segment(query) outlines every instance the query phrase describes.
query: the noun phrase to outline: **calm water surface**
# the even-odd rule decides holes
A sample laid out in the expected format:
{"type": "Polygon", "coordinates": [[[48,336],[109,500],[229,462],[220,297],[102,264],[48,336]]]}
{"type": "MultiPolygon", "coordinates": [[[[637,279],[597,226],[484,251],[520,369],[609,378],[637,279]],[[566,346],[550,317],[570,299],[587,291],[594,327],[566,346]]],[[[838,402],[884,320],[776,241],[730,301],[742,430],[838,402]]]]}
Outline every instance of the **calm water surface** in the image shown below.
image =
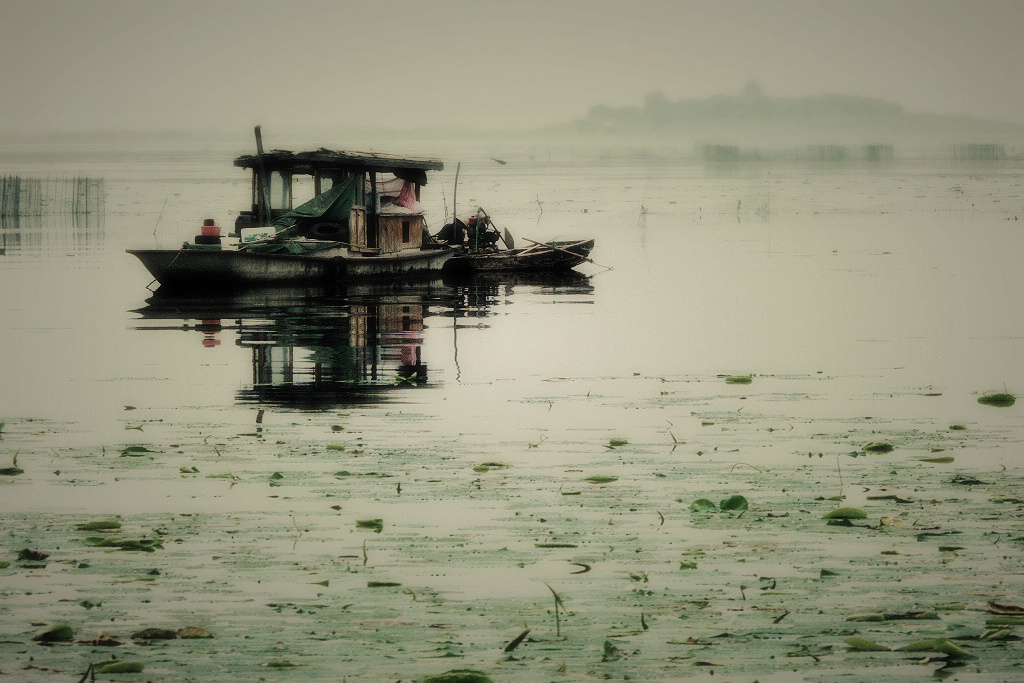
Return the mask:
{"type": "Polygon", "coordinates": [[[450,205],[456,161],[462,161],[458,191],[460,214],[481,204],[519,239],[596,237],[595,260],[572,279],[454,282],[439,280],[394,287],[356,286],[335,293],[275,291],[185,301],[150,292],[150,277],[125,247],[170,247],[192,237],[205,217],[229,226],[250,191],[247,176],[230,166],[233,151],[188,155],[54,156],[10,155],[2,172],[50,179],[79,174],[105,178],[106,212],[75,221],[67,217],[27,217],[3,230],[6,252],[0,259],[0,321],[4,351],[0,364],[0,417],[48,419],[71,424],[60,441],[121,444],[126,428],[149,421],[140,437],[159,439],[161,430],[189,423],[235,424],[247,430],[295,420],[301,411],[343,411],[352,406],[411,406],[430,417],[426,429],[472,432],[483,441],[535,437],[546,430],[664,431],[664,425],[633,424],[628,405],[659,394],[663,383],[692,400],[721,395],[786,401],[786,417],[833,418],[873,414],[878,400],[902,393],[915,398],[885,404],[889,416],[961,421],[999,420],[1019,430],[1016,413],[979,410],[974,392],[1024,388],[1024,319],[1018,313],[1024,275],[1021,269],[1024,174],[1014,167],[910,163],[887,166],[749,166],[708,168],[700,165],[584,159],[564,152],[514,148],[500,166],[480,152],[461,152],[423,191],[434,228],[450,205]],[[750,388],[723,388],[717,374],[757,374],[750,388]],[[553,411],[561,397],[588,397],[553,411]],[[922,393],[942,393],[922,404],[922,393]]]}
{"type": "MultiPolygon", "coordinates": [[[[871,680],[931,680],[931,670],[891,652],[887,669],[843,645],[847,613],[964,602],[941,627],[882,623],[859,630],[894,646],[985,624],[984,600],[1018,604],[1021,410],[978,405],[983,391],[1024,392],[1024,270],[1024,173],[1012,165],[963,167],[941,164],[707,167],[519,146],[484,151],[455,147],[422,195],[436,229],[450,207],[457,161],[459,214],[483,206],[519,239],[596,238],[593,260],[575,276],[349,286],[332,292],[279,289],[178,299],[149,289],[150,277],[125,248],[179,245],[211,217],[227,227],[247,200],[249,181],[229,164],[240,151],[35,154],[21,149],[0,155],[0,173],[50,179],[81,175],[105,179],[105,211],[78,219],[44,214],[3,222],[0,261],[0,467],[18,454],[22,475],[4,477],[0,499],[8,557],[28,546],[54,553],[47,568],[6,567],[0,633],[7,672],[40,665],[69,681],[104,656],[87,647],[29,648],[39,621],[69,621],[84,638],[105,631],[123,637],[142,627],[204,624],[216,638],[167,646],[125,646],[118,656],[141,658],[152,679],[278,680],[267,662],[284,658],[303,667],[303,680],[414,679],[460,665],[495,671],[496,680],[551,680],[560,662],[568,680],[611,676],[673,681],[695,673],[693,655],[723,662],[701,680],[791,680],[798,668],[812,680],[839,680],[872,665],[871,680]],[[87,547],[72,522],[118,514],[128,534],[157,534],[167,545],[156,555],[87,547]],[[821,520],[838,497],[878,519],[903,515],[890,532],[868,527],[836,531],[821,520]],[[691,513],[692,500],[748,496],[752,515],[691,513]],[[566,632],[552,631],[551,590],[567,595],[566,632]],[[514,658],[502,651],[528,620],[534,633],[514,658]],[[916,530],[959,533],[959,555],[916,530]],[[866,442],[894,442],[892,455],[860,457],[866,442]],[[632,656],[605,662],[610,637],[632,656]],[[144,457],[115,457],[128,444],[152,448],[144,457]],[[958,472],[979,477],[986,486],[958,485],[958,472]],[[750,375],[751,384],[726,384],[723,375],[750,375]],[[359,521],[375,519],[384,533],[359,530],[359,521]],[[379,593],[369,580],[401,583],[379,593]]],[[[1011,680],[1017,663],[1012,645],[984,647],[981,680],[1011,680]]]]}

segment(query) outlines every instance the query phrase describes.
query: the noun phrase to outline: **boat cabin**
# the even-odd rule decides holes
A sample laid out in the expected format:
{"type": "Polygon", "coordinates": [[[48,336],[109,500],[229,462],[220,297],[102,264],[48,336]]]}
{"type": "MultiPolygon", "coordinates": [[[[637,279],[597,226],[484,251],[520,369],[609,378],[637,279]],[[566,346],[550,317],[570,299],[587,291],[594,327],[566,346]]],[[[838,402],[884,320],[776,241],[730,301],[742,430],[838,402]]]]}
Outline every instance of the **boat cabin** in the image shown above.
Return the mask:
{"type": "Polygon", "coordinates": [[[277,232],[287,228],[297,237],[337,241],[345,244],[353,251],[385,253],[421,247],[425,220],[419,206],[421,186],[427,183],[426,171],[444,169],[440,160],[378,154],[329,150],[322,148],[315,151],[297,152],[276,150],[258,155],[244,155],[235,159],[234,166],[252,170],[252,201],[250,210],[240,212],[235,224],[235,234],[241,238],[243,229],[273,226],[277,232]],[[320,197],[328,207],[319,215],[305,203],[320,197]]]}

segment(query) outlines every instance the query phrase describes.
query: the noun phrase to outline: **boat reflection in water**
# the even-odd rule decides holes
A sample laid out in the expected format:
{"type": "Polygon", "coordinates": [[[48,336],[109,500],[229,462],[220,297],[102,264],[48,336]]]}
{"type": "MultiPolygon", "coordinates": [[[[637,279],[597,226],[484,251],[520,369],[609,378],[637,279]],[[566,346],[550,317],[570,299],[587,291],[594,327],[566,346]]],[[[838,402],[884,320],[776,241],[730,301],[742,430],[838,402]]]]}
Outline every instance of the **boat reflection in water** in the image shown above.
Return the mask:
{"type": "Polygon", "coordinates": [[[177,329],[200,335],[203,346],[218,346],[225,337],[232,336],[236,346],[251,349],[252,385],[235,393],[237,402],[306,410],[328,410],[339,406],[388,401],[395,390],[406,390],[429,385],[428,369],[422,358],[424,319],[433,313],[435,305],[451,307],[452,292],[438,280],[407,284],[367,283],[329,292],[316,288],[262,288],[237,291],[211,297],[158,292],[138,312],[144,320],[183,321],[171,327],[142,326],[138,329],[177,329]]]}
{"type": "Polygon", "coordinates": [[[251,383],[234,394],[237,403],[319,412],[345,406],[390,402],[409,398],[404,392],[441,383],[430,376],[423,352],[425,320],[436,316],[438,328],[453,328],[450,340],[458,380],[458,338],[454,331],[463,328],[486,329],[485,319],[501,307],[512,305],[517,294],[572,298],[589,303],[593,288],[587,276],[574,272],[540,275],[510,274],[452,279],[435,279],[398,283],[359,283],[330,288],[256,288],[203,295],[159,290],[136,312],[142,318],[136,330],[186,331],[201,346],[216,347],[226,341],[251,352],[251,383]]]}

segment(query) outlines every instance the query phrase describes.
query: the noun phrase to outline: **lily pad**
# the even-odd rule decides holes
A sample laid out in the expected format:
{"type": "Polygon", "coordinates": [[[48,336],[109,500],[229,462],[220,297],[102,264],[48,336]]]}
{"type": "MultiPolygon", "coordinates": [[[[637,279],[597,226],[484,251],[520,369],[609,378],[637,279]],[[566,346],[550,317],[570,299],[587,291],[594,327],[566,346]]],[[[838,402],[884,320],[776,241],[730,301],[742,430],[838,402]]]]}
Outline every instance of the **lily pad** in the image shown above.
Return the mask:
{"type": "Polygon", "coordinates": [[[18,561],[28,561],[37,562],[42,561],[49,557],[49,554],[26,548],[18,552],[18,561]]]}
{"type": "Polygon", "coordinates": [[[116,520],[99,520],[90,522],[77,524],[76,529],[80,531],[99,531],[120,529],[121,523],[116,520]]]}
{"type": "Polygon", "coordinates": [[[422,679],[422,683],[493,683],[492,679],[488,676],[480,671],[468,669],[458,669],[431,676],[427,676],[422,679]]]}
{"type": "Polygon", "coordinates": [[[867,513],[861,509],[853,507],[843,507],[831,511],[822,516],[823,519],[863,519],[867,518],[867,513]]]}
{"type": "Polygon", "coordinates": [[[374,519],[370,520],[356,520],[356,529],[372,530],[376,533],[381,533],[383,529],[383,519],[374,519]]]}
{"type": "Polygon", "coordinates": [[[130,638],[133,640],[165,640],[176,639],[178,636],[174,630],[157,628],[147,628],[131,634],[130,638]]]}
{"type": "Polygon", "coordinates": [[[850,636],[845,639],[846,644],[854,651],[890,651],[890,648],[886,646],[864,638],[855,636],[850,636]]]}
{"type": "Polygon", "coordinates": [[[611,438],[609,441],[609,447],[613,448],[616,447],[626,445],[629,443],[627,439],[617,438],[611,438]]]}
{"type": "Polygon", "coordinates": [[[715,503],[710,500],[705,498],[701,498],[694,501],[690,506],[690,511],[712,511],[717,509],[715,503]]]}
{"type": "Polygon", "coordinates": [[[858,613],[847,616],[846,621],[861,622],[878,622],[885,621],[885,615],[882,613],[873,612],[871,613],[858,613]]]}
{"type": "Polygon", "coordinates": [[[952,659],[958,660],[977,659],[977,656],[969,653],[958,645],[947,639],[940,638],[935,640],[934,650],[947,655],[952,659]]]}
{"type": "Polygon", "coordinates": [[[148,453],[152,453],[156,452],[144,446],[138,445],[130,445],[121,450],[122,456],[135,457],[143,456],[148,453]]]}
{"type": "Polygon", "coordinates": [[[611,483],[617,481],[618,477],[613,476],[597,475],[588,477],[584,480],[593,484],[598,484],[611,483]]]}
{"type": "Polygon", "coordinates": [[[24,473],[23,469],[16,467],[8,467],[4,468],[0,468],[0,475],[5,476],[16,476],[24,473]]]}
{"type": "Polygon", "coordinates": [[[739,511],[748,510],[748,501],[744,496],[736,494],[722,500],[719,504],[719,507],[723,510],[739,511]]]}
{"type": "Polygon", "coordinates": [[[93,674],[113,674],[138,673],[144,671],[144,663],[136,661],[126,661],[114,660],[91,665],[93,674]]]}
{"type": "Polygon", "coordinates": [[[74,631],[70,626],[63,624],[55,624],[35,634],[31,639],[35,642],[45,643],[64,642],[70,642],[74,640],[74,631]]]}
{"type": "Polygon", "coordinates": [[[474,472],[485,473],[492,469],[504,469],[510,466],[506,463],[492,461],[490,462],[484,462],[473,467],[474,472]]]}
{"type": "Polygon", "coordinates": [[[96,547],[117,548],[121,550],[129,551],[153,552],[157,549],[163,549],[162,542],[158,539],[148,539],[144,538],[136,539],[130,539],[118,537],[94,537],[83,538],[83,543],[89,546],[96,547]]]}
{"type": "Polygon", "coordinates": [[[204,628],[195,626],[187,626],[177,630],[177,637],[184,639],[198,639],[213,638],[213,635],[209,631],[204,628]]]}
{"type": "Polygon", "coordinates": [[[725,379],[725,383],[729,384],[746,385],[752,383],[752,375],[747,375],[743,376],[727,376],[725,379]]]}
{"type": "Polygon", "coordinates": [[[863,450],[868,453],[881,454],[892,452],[895,448],[891,444],[883,442],[873,442],[864,446],[863,450]]]}
{"type": "Polygon", "coordinates": [[[979,404],[996,407],[1009,407],[1015,404],[1015,397],[1008,393],[996,393],[992,394],[987,394],[980,397],[977,400],[979,404]]]}

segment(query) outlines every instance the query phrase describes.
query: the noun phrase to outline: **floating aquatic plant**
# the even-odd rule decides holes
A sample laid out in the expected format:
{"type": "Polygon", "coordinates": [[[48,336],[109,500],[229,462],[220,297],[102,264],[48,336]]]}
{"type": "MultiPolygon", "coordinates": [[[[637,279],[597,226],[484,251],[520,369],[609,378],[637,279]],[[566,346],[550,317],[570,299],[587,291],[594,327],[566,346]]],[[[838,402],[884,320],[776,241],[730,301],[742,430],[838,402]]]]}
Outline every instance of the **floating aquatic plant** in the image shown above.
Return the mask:
{"type": "Polygon", "coordinates": [[[846,644],[854,651],[890,651],[890,648],[884,645],[879,644],[864,638],[855,636],[850,636],[845,639],[846,644]]]}
{"type": "Polygon", "coordinates": [[[747,500],[744,496],[736,494],[722,500],[719,504],[720,509],[732,511],[743,511],[748,509],[749,505],[747,500]]]}
{"type": "Polygon", "coordinates": [[[593,484],[600,484],[611,483],[617,481],[619,477],[613,476],[595,475],[585,478],[585,482],[586,481],[593,484]]]}
{"type": "Polygon", "coordinates": [[[116,520],[98,520],[90,522],[77,524],[76,523],[75,528],[80,531],[107,531],[120,529],[121,523],[116,520]]]}
{"type": "Polygon", "coordinates": [[[1005,393],[999,393],[987,394],[980,397],[977,400],[979,404],[997,407],[1009,407],[1015,405],[1015,397],[1011,394],[1003,392],[1005,393]]]}
{"type": "Polygon", "coordinates": [[[893,451],[895,447],[888,443],[884,442],[873,442],[865,445],[863,449],[866,453],[885,454],[893,451]]]}
{"type": "Polygon", "coordinates": [[[138,445],[130,445],[121,450],[121,456],[134,457],[140,457],[145,455],[145,454],[157,452],[150,449],[144,446],[138,445]]]}
{"type": "Polygon", "coordinates": [[[163,549],[162,542],[158,539],[149,539],[145,538],[137,539],[131,539],[116,537],[88,537],[82,540],[84,544],[93,547],[116,548],[127,551],[155,552],[156,549],[163,549]]]}
{"type": "Polygon", "coordinates": [[[492,469],[504,469],[510,467],[507,463],[505,463],[494,461],[490,461],[479,464],[473,467],[474,472],[485,473],[492,469]]]}
{"type": "Polygon", "coordinates": [[[381,533],[383,529],[383,519],[374,519],[370,520],[356,520],[356,529],[372,530],[376,533],[381,533]]]}
{"type": "Polygon", "coordinates": [[[730,384],[743,385],[752,384],[752,375],[746,375],[744,376],[725,376],[725,383],[730,384]]]}
{"type": "Polygon", "coordinates": [[[493,683],[492,679],[480,671],[468,669],[458,669],[431,676],[427,676],[422,679],[423,683],[493,683]]]}
{"type": "Polygon", "coordinates": [[[144,666],[143,662],[133,661],[112,660],[92,665],[92,673],[97,674],[113,674],[138,673],[144,671],[144,666]]]}
{"type": "Polygon", "coordinates": [[[853,507],[843,507],[830,511],[822,516],[823,519],[863,519],[867,518],[867,513],[861,509],[853,507]]]}
{"type": "Polygon", "coordinates": [[[47,643],[62,642],[70,642],[74,640],[74,632],[72,628],[65,624],[55,624],[35,634],[31,639],[35,642],[47,643]]]}

